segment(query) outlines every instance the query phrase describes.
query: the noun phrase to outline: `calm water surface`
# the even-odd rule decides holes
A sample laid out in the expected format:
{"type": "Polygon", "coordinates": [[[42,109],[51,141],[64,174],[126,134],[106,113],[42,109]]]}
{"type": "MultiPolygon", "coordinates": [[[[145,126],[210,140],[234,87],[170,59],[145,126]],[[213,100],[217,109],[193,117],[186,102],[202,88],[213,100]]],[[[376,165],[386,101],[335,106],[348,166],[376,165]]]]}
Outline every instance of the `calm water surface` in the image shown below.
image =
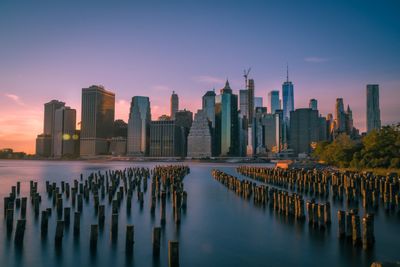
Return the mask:
{"type": "MultiPolygon", "coordinates": [[[[243,200],[211,177],[211,169],[216,168],[242,178],[235,170],[238,165],[228,164],[187,163],[192,171],[184,180],[185,189],[188,193],[188,205],[186,213],[182,213],[181,225],[178,229],[174,224],[171,203],[167,200],[167,222],[162,232],[161,251],[159,261],[152,258],[152,227],[160,225],[158,203],[155,217],[150,216],[149,189],[145,195],[144,208],[140,208],[134,196],[130,216],[126,215],[125,202],[122,203],[119,218],[119,235],[117,243],[111,243],[110,234],[111,208],[106,200],[106,219],[104,230],[100,231],[96,253],[90,252],[89,245],[90,224],[97,224],[97,219],[92,208],[92,203],[85,204],[81,220],[81,233],[78,239],[73,236],[73,216],[71,216],[71,224],[64,232],[62,250],[55,250],[54,239],[56,217],[54,211],[49,220],[48,236],[43,241],[40,237],[40,220],[35,220],[29,200],[27,207],[27,221],[23,249],[17,249],[14,245],[14,232],[11,237],[7,236],[6,226],[3,214],[3,200],[17,180],[21,181],[21,196],[29,196],[29,180],[36,180],[42,197],[41,209],[52,207],[45,193],[45,180],[61,183],[59,181],[78,179],[81,173],[86,175],[94,171],[139,166],[153,167],[154,165],[167,163],[144,163],[112,162],[100,163],[77,162],[17,161],[0,161],[0,196],[1,208],[0,231],[0,266],[27,266],[31,267],[74,266],[167,266],[168,240],[178,240],[180,244],[180,266],[356,266],[368,266],[373,261],[400,260],[400,215],[387,214],[381,211],[376,214],[375,223],[375,235],[376,241],[374,249],[368,253],[359,248],[353,248],[351,244],[342,243],[337,237],[337,222],[336,213],[341,204],[332,204],[332,226],[325,232],[309,228],[308,224],[292,221],[270,210],[257,207],[250,201],[243,200]],[[127,224],[135,224],[135,243],[132,255],[125,253],[125,228],[127,224]]],[[[64,202],[64,207],[71,204],[64,202]]]]}

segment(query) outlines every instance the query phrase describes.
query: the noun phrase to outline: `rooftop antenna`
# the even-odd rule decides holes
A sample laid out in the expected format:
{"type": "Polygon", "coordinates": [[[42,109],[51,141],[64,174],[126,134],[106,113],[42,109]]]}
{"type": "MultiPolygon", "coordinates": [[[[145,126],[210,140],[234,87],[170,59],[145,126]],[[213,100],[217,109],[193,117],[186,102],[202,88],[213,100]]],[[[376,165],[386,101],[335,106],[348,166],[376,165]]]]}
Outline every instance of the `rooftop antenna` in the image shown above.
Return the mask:
{"type": "Polygon", "coordinates": [[[248,89],[248,76],[251,70],[251,66],[250,68],[244,70],[244,74],[243,76],[245,79],[245,89],[248,89]]]}
{"type": "Polygon", "coordinates": [[[287,82],[289,82],[289,78],[288,77],[289,77],[288,70],[288,64],[287,62],[287,82]]]}

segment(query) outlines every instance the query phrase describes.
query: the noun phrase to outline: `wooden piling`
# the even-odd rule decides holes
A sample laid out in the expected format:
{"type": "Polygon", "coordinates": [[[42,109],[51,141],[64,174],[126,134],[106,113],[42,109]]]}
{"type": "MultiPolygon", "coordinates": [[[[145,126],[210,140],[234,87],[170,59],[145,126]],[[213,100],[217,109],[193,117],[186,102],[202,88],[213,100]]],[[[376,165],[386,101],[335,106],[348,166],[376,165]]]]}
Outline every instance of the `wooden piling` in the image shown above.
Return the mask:
{"type": "Polygon", "coordinates": [[[134,225],[127,225],[126,230],[126,248],[127,250],[131,250],[133,246],[134,242],[134,225]]]}
{"type": "Polygon", "coordinates": [[[95,248],[97,247],[98,233],[98,225],[94,224],[92,224],[90,230],[90,246],[91,248],[95,248]]]}
{"type": "Polygon", "coordinates": [[[63,234],[64,230],[64,221],[58,219],[56,227],[55,240],[55,244],[56,246],[60,246],[62,243],[63,234]]]}
{"type": "Polygon", "coordinates": [[[171,267],[179,267],[179,242],[177,241],[169,241],[168,246],[168,266],[171,267]]]}
{"type": "Polygon", "coordinates": [[[160,249],[161,235],[161,227],[154,227],[153,229],[152,238],[153,252],[153,256],[158,257],[160,253],[160,249]]]}
{"type": "Polygon", "coordinates": [[[47,210],[43,210],[41,213],[41,234],[42,236],[46,236],[47,235],[48,227],[48,214],[47,210]]]}
{"type": "Polygon", "coordinates": [[[74,215],[74,234],[75,236],[79,236],[80,232],[80,212],[75,212],[74,215]]]}
{"type": "Polygon", "coordinates": [[[25,230],[26,221],[25,219],[21,219],[17,221],[17,223],[15,235],[15,244],[20,245],[24,244],[23,243],[24,234],[25,230]]]}
{"type": "Polygon", "coordinates": [[[116,213],[112,214],[111,223],[111,235],[112,239],[116,239],[118,234],[118,214],[114,214],[116,213]]]}

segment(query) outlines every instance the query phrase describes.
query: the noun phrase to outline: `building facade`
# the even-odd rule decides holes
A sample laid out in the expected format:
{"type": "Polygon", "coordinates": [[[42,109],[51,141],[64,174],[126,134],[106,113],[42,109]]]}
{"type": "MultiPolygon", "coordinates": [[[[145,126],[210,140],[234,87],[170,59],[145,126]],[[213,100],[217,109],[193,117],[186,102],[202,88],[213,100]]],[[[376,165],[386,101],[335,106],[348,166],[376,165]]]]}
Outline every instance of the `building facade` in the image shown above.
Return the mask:
{"type": "Polygon", "coordinates": [[[381,127],[380,111],[379,98],[379,85],[377,84],[369,84],[366,91],[367,97],[367,103],[366,101],[367,110],[366,114],[367,118],[367,132],[369,132],[375,129],[380,129],[381,127]]]}
{"type": "Polygon", "coordinates": [[[195,115],[193,123],[192,123],[188,137],[188,151],[187,156],[193,158],[203,158],[212,156],[212,143],[211,128],[211,124],[208,119],[206,112],[202,110],[198,110],[195,115]]]}
{"type": "Polygon", "coordinates": [[[175,114],[179,109],[179,98],[177,94],[176,94],[174,90],[173,92],[170,99],[170,116],[172,120],[175,119],[175,114]]]}
{"type": "Polygon", "coordinates": [[[69,107],[63,107],[56,110],[55,115],[55,124],[54,147],[54,157],[65,157],[63,156],[73,157],[78,156],[79,152],[77,149],[77,145],[79,141],[79,136],[76,131],[76,110],[69,107]]]}
{"type": "Polygon", "coordinates": [[[112,136],[112,130],[114,121],[115,107],[115,96],[113,92],[108,91],[102,86],[93,85],[92,87],[82,89],[81,131],[80,156],[93,156],[97,155],[108,154],[109,148],[109,142],[112,136]]]}
{"type": "Polygon", "coordinates": [[[301,108],[291,112],[290,127],[290,135],[291,137],[290,142],[290,146],[293,150],[296,156],[300,153],[311,154],[313,144],[319,141],[319,122],[318,111],[307,108],[301,108]]]}
{"type": "Polygon", "coordinates": [[[234,156],[238,155],[239,144],[238,109],[238,100],[237,95],[233,94],[228,81],[226,81],[225,87],[220,91],[220,95],[216,96],[216,129],[215,133],[216,137],[216,151],[217,155],[224,156],[234,156]]]}
{"type": "Polygon", "coordinates": [[[51,136],[50,149],[50,154],[49,156],[53,157],[55,154],[54,148],[55,134],[55,116],[56,110],[57,110],[65,106],[65,103],[57,100],[53,100],[49,102],[44,104],[44,127],[43,134],[45,135],[49,135],[51,136]]]}
{"type": "Polygon", "coordinates": [[[313,110],[318,110],[318,101],[315,99],[310,99],[309,104],[309,108],[313,110]]]}
{"type": "Polygon", "coordinates": [[[127,149],[127,154],[130,155],[140,156],[144,156],[148,155],[149,151],[149,138],[150,132],[151,114],[150,101],[148,97],[140,96],[135,96],[132,98],[129,117],[128,124],[127,149]]]}
{"type": "Polygon", "coordinates": [[[275,111],[281,108],[280,106],[279,91],[275,90],[268,92],[268,101],[269,109],[271,114],[275,114],[275,111]]]}
{"type": "Polygon", "coordinates": [[[180,127],[175,124],[175,121],[171,120],[167,120],[163,121],[152,121],[150,125],[150,142],[149,157],[182,157],[182,152],[181,150],[182,146],[182,132],[180,127]]]}

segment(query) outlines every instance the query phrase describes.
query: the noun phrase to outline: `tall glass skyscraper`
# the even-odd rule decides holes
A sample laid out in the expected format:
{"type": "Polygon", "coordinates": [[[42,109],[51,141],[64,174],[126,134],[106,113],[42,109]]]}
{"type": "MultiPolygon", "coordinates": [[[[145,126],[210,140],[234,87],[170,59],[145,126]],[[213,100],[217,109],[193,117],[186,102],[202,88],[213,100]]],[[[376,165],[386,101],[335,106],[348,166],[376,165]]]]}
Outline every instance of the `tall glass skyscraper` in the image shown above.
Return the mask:
{"type": "Polygon", "coordinates": [[[208,119],[211,123],[212,128],[216,127],[215,126],[215,99],[216,95],[214,91],[207,91],[205,95],[202,98],[202,108],[206,115],[208,119]]]}
{"type": "Polygon", "coordinates": [[[129,117],[128,124],[127,149],[127,154],[132,155],[143,156],[148,155],[149,149],[149,137],[150,131],[151,115],[150,102],[148,97],[140,96],[135,96],[132,98],[129,117]]]}
{"type": "Polygon", "coordinates": [[[289,122],[290,118],[290,112],[293,111],[294,111],[294,89],[293,84],[289,79],[287,75],[287,80],[283,83],[282,87],[283,113],[284,118],[283,118],[285,122],[289,122]]]}
{"type": "Polygon", "coordinates": [[[275,111],[281,108],[280,106],[279,91],[275,90],[268,92],[268,101],[270,113],[273,114],[275,113],[275,111]]]}
{"type": "Polygon", "coordinates": [[[114,121],[115,109],[115,93],[108,91],[102,86],[93,85],[92,87],[82,89],[81,131],[80,154],[82,156],[91,156],[103,154],[108,154],[108,142],[112,135],[112,130],[114,121]]]}
{"type": "Polygon", "coordinates": [[[233,94],[228,81],[226,81],[225,87],[221,91],[220,95],[216,96],[216,137],[217,155],[226,156],[237,156],[239,147],[238,108],[238,96],[233,94]]]}
{"type": "Polygon", "coordinates": [[[367,104],[367,132],[369,132],[373,130],[374,129],[380,129],[381,127],[380,111],[379,102],[379,85],[377,84],[369,84],[371,85],[367,85],[367,101],[366,106],[367,104]]]}

